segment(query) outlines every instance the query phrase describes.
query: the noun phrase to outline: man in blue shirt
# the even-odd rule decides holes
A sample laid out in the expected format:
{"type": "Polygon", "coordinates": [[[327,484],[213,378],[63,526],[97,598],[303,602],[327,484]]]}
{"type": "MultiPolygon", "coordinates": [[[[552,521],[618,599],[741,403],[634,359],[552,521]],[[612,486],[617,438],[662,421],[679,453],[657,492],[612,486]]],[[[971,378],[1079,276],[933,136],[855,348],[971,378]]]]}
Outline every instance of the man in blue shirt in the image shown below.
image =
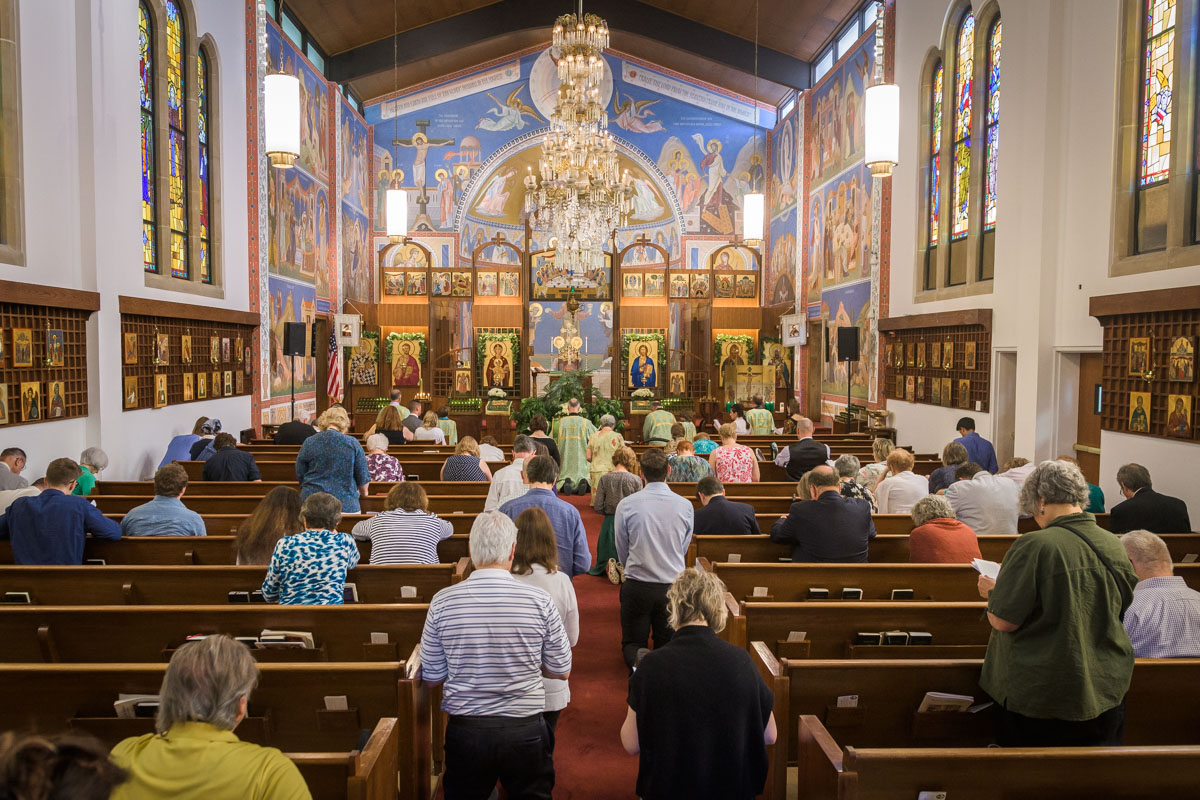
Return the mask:
{"type": "Polygon", "coordinates": [[[86,498],[70,495],[81,473],[80,467],[71,459],[62,458],[51,461],[46,472],[46,488],[38,495],[17,499],[0,519],[0,539],[11,539],[15,565],[82,565],[86,532],[98,538],[117,540],[121,538],[120,526],[106,518],[86,498]]]}
{"type": "Polygon", "coordinates": [[[969,417],[963,417],[958,422],[956,427],[961,437],[953,441],[961,444],[966,448],[968,455],[968,461],[979,465],[992,474],[997,474],[999,468],[994,449],[992,444],[975,432],[975,421],[969,417]]]}
{"type": "Polygon", "coordinates": [[[181,499],[188,485],[187,472],[180,464],[173,463],[157,470],[154,479],[156,498],[130,510],[120,522],[122,536],[206,536],[205,524],[199,514],[186,508],[181,499]]]}
{"type": "Polygon", "coordinates": [[[558,474],[558,466],[550,456],[536,456],[526,462],[525,472],[530,488],[526,494],[508,501],[501,505],[498,510],[514,521],[523,511],[534,507],[541,508],[548,516],[556,534],[559,568],[570,577],[586,573],[591,568],[591,556],[584,527],[578,510],[572,505],[558,498],[553,490],[558,474]]]}

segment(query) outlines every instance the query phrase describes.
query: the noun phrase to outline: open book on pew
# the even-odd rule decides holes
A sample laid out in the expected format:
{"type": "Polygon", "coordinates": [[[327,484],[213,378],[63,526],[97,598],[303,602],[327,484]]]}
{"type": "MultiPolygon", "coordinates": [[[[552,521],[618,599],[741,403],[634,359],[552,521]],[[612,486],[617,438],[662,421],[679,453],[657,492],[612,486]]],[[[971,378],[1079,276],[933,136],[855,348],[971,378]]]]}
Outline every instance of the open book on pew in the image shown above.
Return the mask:
{"type": "Polygon", "coordinates": [[[255,646],[259,649],[315,649],[315,644],[312,632],[288,631],[275,631],[265,628],[259,635],[258,640],[255,646]]]}
{"type": "Polygon", "coordinates": [[[122,693],[118,695],[118,700],[114,702],[114,707],[117,717],[122,719],[151,718],[155,716],[158,710],[160,702],[160,695],[122,693]]]}

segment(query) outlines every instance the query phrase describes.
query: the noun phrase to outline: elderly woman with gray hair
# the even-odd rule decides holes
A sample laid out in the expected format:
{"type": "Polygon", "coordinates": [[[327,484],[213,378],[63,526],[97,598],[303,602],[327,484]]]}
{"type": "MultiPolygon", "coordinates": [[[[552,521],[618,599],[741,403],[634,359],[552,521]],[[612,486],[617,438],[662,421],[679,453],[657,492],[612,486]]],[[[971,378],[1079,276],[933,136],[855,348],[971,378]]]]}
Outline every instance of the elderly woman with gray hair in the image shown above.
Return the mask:
{"type": "Polygon", "coordinates": [[[849,454],[843,454],[836,461],[834,467],[841,482],[840,492],[843,497],[860,499],[867,503],[870,508],[872,514],[878,513],[878,507],[873,492],[857,480],[856,476],[860,470],[860,461],[856,456],[849,454]]]}
{"type": "Polygon", "coordinates": [[[910,563],[937,563],[968,564],[977,558],[981,558],[977,536],[971,528],[957,519],[954,510],[949,501],[943,495],[928,495],[917,502],[911,513],[914,527],[909,536],[910,563]]]}
{"type": "Polygon", "coordinates": [[[298,533],[284,536],[275,546],[261,589],[265,600],[281,604],[342,604],[347,572],[359,563],[360,554],[353,536],[336,530],[342,516],[341,504],[335,496],[319,491],[305,499],[301,507],[300,516],[305,529],[298,533]]]}
{"type": "Polygon", "coordinates": [[[105,451],[97,447],[89,447],[82,452],[78,463],[81,469],[81,474],[77,480],[75,488],[72,492],[73,495],[88,497],[95,485],[98,475],[109,465],[109,459],[105,451]]]}
{"type": "Polygon", "coordinates": [[[604,414],[599,421],[599,430],[590,437],[587,443],[586,456],[589,463],[589,484],[594,493],[601,478],[613,469],[612,455],[626,444],[621,434],[615,431],[617,422],[614,416],[610,414],[604,414]]]}
{"type": "Polygon", "coordinates": [[[1093,515],[1081,511],[1088,501],[1088,486],[1078,467],[1062,461],[1046,461],[1037,466],[1025,481],[1020,494],[1021,513],[1032,517],[1042,530],[1024,534],[1008,550],[997,578],[979,577],[979,592],[987,601],[987,617],[993,629],[979,683],[999,705],[996,717],[997,742],[1002,746],[1120,746],[1124,720],[1124,698],[1132,676],[1134,654],[1121,618],[1132,601],[1136,576],[1119,539],[1098,526],[1093,515]]]}
{"type": "Polygon", "coordinates": [[[371,481],[380,482],[402,482],[404,478],[403,469],[396,458],[388,454],[389,439],[385,434],[374,434],[366,438],[366,453],[368,472],[371,481]]]}
{"type": "Polygon", "coordinates": [[[154,733],[124,739],[112,749],[111,760],[129,773],[129,780],[112,794],[113,800],[159,797],[235,797],[262,800],[311,798],[310,791],[295,764],[277,749],[240,741],[233,731],[248,714],[248,699],[258,680],[258,668],[248,648],[226,635],[214,635],[184,644],[173,654],[162,681],[154,733]]]}

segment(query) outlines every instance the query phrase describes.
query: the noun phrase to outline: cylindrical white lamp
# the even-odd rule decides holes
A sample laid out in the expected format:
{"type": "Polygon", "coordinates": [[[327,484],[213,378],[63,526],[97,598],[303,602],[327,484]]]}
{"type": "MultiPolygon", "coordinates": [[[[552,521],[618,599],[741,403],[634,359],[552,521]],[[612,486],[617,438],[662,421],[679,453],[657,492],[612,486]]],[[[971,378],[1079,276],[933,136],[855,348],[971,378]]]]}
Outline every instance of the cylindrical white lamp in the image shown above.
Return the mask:
{"type": "Polygon", "coordinates": [[[900,94],[898,84],[879,83],[866,88],[864,98],[865,160],[873,176],[882,177],[891,175],[894,166],[898,163],[899,147],[899,112],[900,94]]]}
{"type": "Polygon", "coordinates": [[[742,237],[745,243],[751,246],[758,246],[763,241],[764,224],[765,196],[761,193],[756,192],[743,195],[743,233],[742,237]]]}
{"type": "Polygon", "coordinates": [[[264,83],[265,149],[272,165],[278,168],[290,168],[298,157],[300,148],[300,85],[296,76],[280,73],[266,75],[264,83]]]}
{"type": "Polygon", "coordinates": [[[386,194],[386,231],[392,243],[401,243],[408,235],[407,219],[408,210],[407,199],[407,192],[402,189],[389,189],[386,194]]]}

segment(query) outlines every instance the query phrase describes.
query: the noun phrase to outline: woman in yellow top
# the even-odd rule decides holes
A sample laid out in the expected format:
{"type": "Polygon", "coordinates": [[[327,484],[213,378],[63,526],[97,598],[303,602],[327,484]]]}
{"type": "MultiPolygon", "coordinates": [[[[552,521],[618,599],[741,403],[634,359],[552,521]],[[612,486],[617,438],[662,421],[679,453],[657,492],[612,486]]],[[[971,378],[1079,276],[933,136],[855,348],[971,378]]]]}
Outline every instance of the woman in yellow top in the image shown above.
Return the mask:
{"type": "Polygon", "coordinates": [[[116,745],[111,754],[112,761],[129,773],[129,780],[113,792],[111,800],[155,800],[166,797],[183,800],[311,800],[311,793],[295,764],[277,749],[240,741],[232,730],[246,717],[249,696],[259,677],[256,663],[245,646],[222,634],[183,644],[172,657],[164,675],[154,733],[128,738],[116,745]]]}
{"type": "Polygon", "coordinates": [[[589,438],[586,455],[589,463],[589,482],[593,492],[598,485],[599,479],[613,469],[612,454],[626,444],[621,434],[615,432],[616,419],[611,415],[605,414],[600,419],[600,429],[589,438]]]}

